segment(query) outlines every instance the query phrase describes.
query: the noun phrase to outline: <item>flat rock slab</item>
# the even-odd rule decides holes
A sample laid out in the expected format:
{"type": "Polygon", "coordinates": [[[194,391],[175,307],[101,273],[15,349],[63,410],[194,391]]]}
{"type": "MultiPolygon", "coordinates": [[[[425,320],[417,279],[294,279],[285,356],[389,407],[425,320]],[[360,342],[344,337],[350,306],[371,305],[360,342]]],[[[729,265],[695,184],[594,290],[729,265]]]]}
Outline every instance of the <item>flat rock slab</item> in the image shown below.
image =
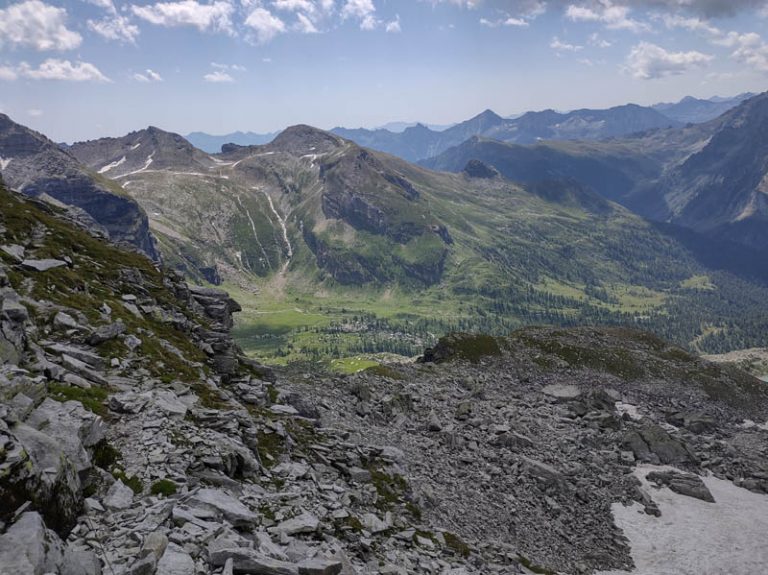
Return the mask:
{"type": "Polygon", "coordinates": [[[196,575],[195,563],[191,556],[180,547],[172,544],[167,548],[158,562],[157,567],[156,575],[196,575]]]}
{"type": "Polygon", "coordinates": [[[21,265],[26,269],[33,271],[43,272],[61,267],[68,266],[65,261],[53,259],[44,259],[38,260],[28,259],[23,261],[21,265]]]}
{"type": "Polygon", "coordinates": [[[117,480],[110,488],[103,502],[105,507],[114,510],[123,510],[129,508],[132,504],[134,495],[133,491],[119,480],[117,480]]]}
{"type": "Polygon", "coordinates": [[[295,517],[282,522],[271,530],[275,530],[273,532],[284,533],[287,535],[294,535],[300,533],[310,533],[316,531],[319,525],[319,521],[318,518],[311,514],[305,512],[295,517]]]}
{"type": "Polygon", "coordinates": [[[212,566],[217,567],[222,567],[226,565],[228,561],[231,561],[235,573],[251,574],[256,575],[299,575],[299,570],[297,564],[272,559],[263,555],[252,549],[244,548],[218,549],[209,553],[209,560],[212,566]]]}
{"type": "Polygon", "coordinates": [[[648,481],[659,486],[666,486],[674,492],[708,502],[715,503],[714,497],[701,478],[693,474],[681,473],[673,471],[659,471],[649,473],[646,477],[648,481]]]}
{"type": "Polygon", "coordinates": [[[214,489],[202,489],[191,497],[188,503],[191,507],[199,506],[213,510],[219,513],[235,527],[242,526],[249,526],[258,522],[259,516],[253,512],[235,498],[220,490],[214,489]]]}
{"type": "Polygon", "coordinates": [[[297,565],[299,575],[337,575],[342,572],[343,565],[340,561],[318,558],[303,560],[297,565]]]}
{"type": "Polygon", "coordinates": [[[581,389],[574,385],[553,384],[545,386],[542,390],[542,392],[549,397],[561,402],[573,401],[578,399],[581,397],[582,393],[581,389]]]}
{"type": "Polygon", "coordinates": [[[24,261],[25,251],[24,247],[14,244],[10,245],[6,245],[0,246],[0,250],[1,250],[8,255],[13,258],[18,262],[24,261]]]}

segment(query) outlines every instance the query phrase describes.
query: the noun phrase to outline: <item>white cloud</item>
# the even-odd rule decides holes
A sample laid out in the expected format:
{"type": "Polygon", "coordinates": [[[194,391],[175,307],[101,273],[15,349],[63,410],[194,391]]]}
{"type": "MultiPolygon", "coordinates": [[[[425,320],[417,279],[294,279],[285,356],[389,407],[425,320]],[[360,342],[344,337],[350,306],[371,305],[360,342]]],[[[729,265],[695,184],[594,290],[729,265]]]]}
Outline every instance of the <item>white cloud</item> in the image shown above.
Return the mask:
{"type": "Polygon", "coordinates": [[[106,39],[116,41],[127,43],[134,44],[140,32],[138,27],[130,22],[130,20],[124,16],[118,15],[114,15],[97,21],[89,19],[87,25],[89,29],[106,39]]]}
{"type": "Polygon", "coordinates": [[[101,82],[111,82],[97,67],[90,63],[79,61],[73,64],[70,60],[51,59],[47,59],[37,68],[33,68],[25,62],[21,63],[17,70],[19,76],[35,80],[56,80],[82,82],[88,81],[101,82]]]}
{"type": "Polygon", "coordinates": [[[583,50],[583,46],[566,43],[562,42],[556,35],[550,43],[550,48],[554,49],[555,51],[560,52],[564,51],[577,52],[583,50]]]}
{"type": "Polygon", "coordinates": [[[278,17],[274,15],[268,10],[259,7],[253,10],[246,19],[245,25],[254,30],[258,43],[262,44],[270,41],[278,35],[286,31],[285,23],[278,17]]]}
{"type": "Polygon", "coordinates": [[[503,26],[512,27],[529,27],[529,22],[523,18],[519,18],[508,16],[502,18],[497,20],[489,20],[485,18],[481,18],[479,21],[481,25],[492,28],[503,26]]]}
{"type": "Polygon", "coordinates": [[[696,51],[680,52],[670,52],[659,46],[648,42],[642,42],[633,47],[627,59],[627,71],[637,79],[654,79],[683,74],[692,69],[700,68],[713,60],[713,56],[696,51]]]}
{"type": "Polygon", "coordinates": [[[0,81],[13,81],[17,79],[18,75],[17,71],[13,68],[8,66],[0,66],[0,81]]]}
{"type": "Polygon", "coordinates": [[[226,72],[219,70],[214,71],[204,75],[203,77],[206,82],[215,83],[232,83],[236,81],[231,75],[226,72]]]}
{"type": "Polygon", "coordinates": [[[292,12],[297,12],[314,13],[316,9],[314,4],[308,0],[274,0],[272,3],[275,9],[292,12]]]}
{"type": "Polygon", "coordinates": [[[596,47],[604,49],[612,46],[612,43],[600,37],[599,33],[594,33],[589,36],[589,44],[596,47]]]}
{"type": "Polygon", "coordinates": [[[88,3],[105,9],[114,12],[115,10],[114,4],[112,0],[83,0],[88,3]]]}
{"type": "Polygon", "coordinates": [[[217,0],[209,4],[202,4],[197,0],[180,0],[171,2],[159,2],[152,5],[141,6],[132,4],[131,9],[134,15],[153,24],[168,27],[191,26],[203,31],[223,32],[234,35],[234,30],[231,18],[234,12],[234,6],[227,0],[217,0]]]}
{"type": "Polygon", "coordinates": [[[312,21],[307,15],[299,12],[296,16],[297,20],[295,27],[295,29],[299,32],[307,34],[312,34],[320,32],[312,21]]]}
{"type": "Polygon", "coordinates": [[[752,32],[741,32],[733,31],[725,32],[704,19],[697,17],[684,18],[679,15],[666,15],[662,18],[668,28],[679,28],[699,33],[708,38],[709,42],[714,45],[732,49],[731,58],[760,72],[768,72],[768,45],[759,34],[752,32]]]}
{"type": "Polygon", "coordinates": [[[154,82],[162,82],[163,80],[160,74],[156,72],[151,69],[146,69],[144,73],[137,73],[133,75],[133,79],[137,81],[145,83],[154,82]]]}
{"type": "Polygon", "coordinates": [[[373,0],[346,0],[341,12],[341,16],[342,20],[353,19],[360,21],[360,28],[364,30],[374,30],[380,23],[376,16],[376,9],[373,0]]]}
{"type": "Polygon", "coordinates": [[[618,5],[610,0],[599,0],[590,7],[572,4],[568,5],[565,12],[565,16],[570,20],[576,22],[593,22],[603,24],[606,28],[614,30],[628,30],[634,32],[641,32],[649,30],[649,26],[646,24],[633,19],[629,17],[631,10],[630,6],[618,5]]]}
{"type": "Polygon", "coordinates": [[[714,44],[734,49],[731,55],[736,61],[746,64],[759,71],[764,72],[768,72],[768,46],[759,34],[755,33],[741,33],[732,31],[713,41],[714,44]]]}
{"type": "Polygon", "coordinates": [[[61,51],[74,49],[80,46],[82,39],[80,34],[67,28],[66,24],[67,14],[66,10],[49,5],[39,0],[26,0],[26,1],[11,5],[4,9],[0,9],[0,47],[7,45],[14,47],[24,47],[42,51],[56,50],[61,51]]]}
{"type": "Polygon", "coordinates": [[[399,13],[395,19],[387,23],[384,30],[388,33],[399,33],[402,31],[401,27],[399,13]]]}
{"type": "Polygon", "coordinates": [[[221,70],[230,70],[240,72],[246,71],[246,67],[236,64],[226,64],[214,62],[211,62],[211,67],[221,70]]]}
{"type": "Polygon", "coordinates": [[[44,114],[43,110],[33,108],[27,110],[27,115],[31,117],[40,117],[44,114]]]}
{"type": "Polygon", "coordinates": [[[709,22],[698,17],[684,17],[678,14],[672,15],[667,14],[662,17],[666,27],[671,29],[678,28],[696,32],[701,32],[707,35],[714,36],[719,36],[723,33],[718,28],[710,24],[709,22]]]}

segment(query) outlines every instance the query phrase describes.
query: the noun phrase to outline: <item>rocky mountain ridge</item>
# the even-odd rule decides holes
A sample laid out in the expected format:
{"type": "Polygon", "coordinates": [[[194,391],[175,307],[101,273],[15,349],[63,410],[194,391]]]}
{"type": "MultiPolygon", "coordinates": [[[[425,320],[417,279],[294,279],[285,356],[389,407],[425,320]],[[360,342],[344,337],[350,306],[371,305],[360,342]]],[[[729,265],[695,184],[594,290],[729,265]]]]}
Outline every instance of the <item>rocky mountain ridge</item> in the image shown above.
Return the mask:
{"type": "MultiPolygon", "coordinates": [[[[722,509],[700,477],[714,476],[746,494],[768,496],[767,454],[768,387],[741,371],[707,363],[646,333],[627,330],[529,328],[504,337],[458,334],[444,338],[416,364],[385,365],[345,378],[299,367],[272,371],[241,356],[228,334],[237,304],[219,290],[187,286],[178,275],[161,272],[141,256],[116,249],[59,219],[54,209],[0,189],[0,359],[0,574],[229,575],[236,573],[296,575],[343,575],[592,573],[607,569],[631,569],[635,560],[633,543],[615,524],[611,504],[629,505],[655,517],[662,511],[655,499],[671,493],[722,509]],[[648,474],[657,489],[638,479],[639,470],[659,463],[677,468],[648,474]]],[[[756,557],[759,550],[743,545],[725,558],[756,557]]]]}
{"type": "Polygon", "coordinates": [[[80,165],[76,159],[44,136],[12,121],[8,116],[0,114],[0,175],[10,187],[33,197],[38,197],[61,206],[70,206],[73,217],[86,226],[99,227],[115,241],[132,245],[155,259],[160,257],[149,229],[146,214],[119,186],[80,165]]]}
{"type": "Polygon", "coordinates": [[[376,130],[335,128],[331,131],[366,147],[388,153],[412,162],[432,158],[473,137],[483,137],[519,144],[531,144],[543,140],[597,140],[626,135],[647,130],[681,125],[679,123],[650,108],[630,104],[603,110],[582,109],[564,113],[548,110],[537,112],[528,112],[516,118],[506,120],[489,109],[468,120],[441,131],[434,131],[421,124],[407,128],[402,132],[392,132],[382,129],[376,130]]]}

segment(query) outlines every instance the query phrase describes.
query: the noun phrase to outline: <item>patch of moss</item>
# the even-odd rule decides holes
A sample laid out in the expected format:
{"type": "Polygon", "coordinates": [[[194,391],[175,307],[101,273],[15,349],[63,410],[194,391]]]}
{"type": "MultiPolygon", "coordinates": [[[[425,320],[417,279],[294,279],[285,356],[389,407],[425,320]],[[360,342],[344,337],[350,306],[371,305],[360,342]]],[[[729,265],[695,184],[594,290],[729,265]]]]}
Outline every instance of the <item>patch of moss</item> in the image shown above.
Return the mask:
{"type": "Polygon", "coordinates": [[[173,481],[166,479],[161,479],[152,484],[150,491],[151,495],[162,495],[166,497],[169,497],[177,493],[177,485],[173,481]]]}
{"type": "Polygon", "coordinates": [[[696,358],[691,354],[681,348],[675,347],[671,347],[664,351],[659,354],[662,358],[685,363],[692,363],[696,361],[696,358]]]}
{"type": "Polygon", "coordinates": [[[454,360],[465,360],[474,363],[480,362],[483,358],[501,356],[502,350],[496,337],[482,334],[454,333],[440,338],[436,346],[425,353],[425,361],[431,361],[438,363],[454,360]]]}
{"type": "Polygon", "coordinates": [[[261,460],[262,465],[268,469],[274,467],[278,462],[279,458],[285,450],[285,446],[283,438],[278,433],[266,433],[262,431],[257,434],[257,450],[261,460]]]}
{"type": "Polygon", "coordinates": [[[389,366],[379,364],[379,365],[372,366],[365,369],[364,373],[396,380],[400,380],[404,379],[403,375],[391,367],[389,366]]]}
{"type": "Polygon", "coordinates": [[[105,388],[93,386],[87,389],[52,382],[48,386],[48,391],[51,398],[57,401],[64,402],[72,400],[78,401],[88,410],[103,417],[108,416],[108,409],[105,403],[110,392],[105,388]]]}
{"type": "Polygon", "coordinates": [[[469,557],[471,551],[468,545],[456,534],[449,532],[444,532],[443,537],[447,546],[458,555],[465,558],[469,557]]]}
{"type": "Polygon", "coordinates": [[[106,439],[102,439],[92,448],[92,460],[95,465],[100,468],[106,470],[112,469],[118,461],[122,460],[122,455],[119,450],[108,443],[106,439]]]}
{"type": "Polygon", "coordinates": [[[371,475],[371,482],[376,490],[378,496],[376,503],[377,508],[383,511],[389,510],[395,505],[401,502],[408,490],[408,485],[406,479],[397,474],[390,475],[383,471],[374,464],[370,464],[367,468],[371,475]]]}
{"type": "Polygon", "coordinates": [[[136,476],[129,476],[121,469],[117,468],[112,471],[112,474],[115,479],[119,479],[125,485],[131,489],[136,495],[140,495],[143,491],[144,487],[142,481],[136,476]]]}
{"type": "Polygon", "coordinates": [[[406,509],[416,521],[421,521],[423,515],[420,507],[411,501],[407,501],[405,504],[406,509]]]}
{"type": "Polygon", "coordinates": [[[231,408],[230,404],[222,399],[219,395],[217,390],[202,383],[198,383],[191,386],[198,397],[201,406],[208,409],[226,410],[231,408]]]}
{"type": "MultiPolygon", "coordinates": [[[[624,379],[638,379],[645,374],[644,368],[631,353],[625,349],[609,347],[584,347],[555,339],[550,335],[541,337],[525,333],[517,333],[517,338],[525,344],[547,354],[558,357],[573,367],[589,368],[610,373],[624,379]]],[[[544,359],[540,359],[538,363],[543,364],[544,359]]]]}
{"type": "Polygon", "coordinates": [[[267,505],[263,504],[258,508],[259,513],[264,517],[272,521],[276,521],[275,513],[272,508],[267,505]]]}
{"type": "Polygon", "coordinates": [[[274,404],[278,402],[279,394],[278,389],[273,385],[269,385],[267,388],[267,398],[270,405],[274,404]]]}
{"type": "Polygon", "coordinates": [[[518,554],[518,562],[531,571],[538,574],[543,575],[557,575],[555,571],[550,570],[542,566],[534,564],[531,560],[524,556],[518,554]]]}

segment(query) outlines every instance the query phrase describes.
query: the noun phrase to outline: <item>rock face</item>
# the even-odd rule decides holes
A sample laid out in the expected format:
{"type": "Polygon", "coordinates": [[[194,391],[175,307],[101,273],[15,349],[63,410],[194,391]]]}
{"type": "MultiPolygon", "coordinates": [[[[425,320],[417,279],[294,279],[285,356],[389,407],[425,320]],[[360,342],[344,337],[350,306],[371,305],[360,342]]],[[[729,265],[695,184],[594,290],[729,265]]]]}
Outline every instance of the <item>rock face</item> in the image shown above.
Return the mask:
{"type": "Polygon", "coordinates": [[[159,258],[154,240],[149,231],[148,219],[144,211],[117,186],[82,167],[76,159],[43,136],[10,120],[8,116],[0,114],[0,156],[3,160],[1,173],[2,177],[9,186],[29,196],[52,201],[56,204],[75,208],[71,215],[71,219],[87,227],[106,231],[113,241],[132,245],[154,259],[159,258]]]}

